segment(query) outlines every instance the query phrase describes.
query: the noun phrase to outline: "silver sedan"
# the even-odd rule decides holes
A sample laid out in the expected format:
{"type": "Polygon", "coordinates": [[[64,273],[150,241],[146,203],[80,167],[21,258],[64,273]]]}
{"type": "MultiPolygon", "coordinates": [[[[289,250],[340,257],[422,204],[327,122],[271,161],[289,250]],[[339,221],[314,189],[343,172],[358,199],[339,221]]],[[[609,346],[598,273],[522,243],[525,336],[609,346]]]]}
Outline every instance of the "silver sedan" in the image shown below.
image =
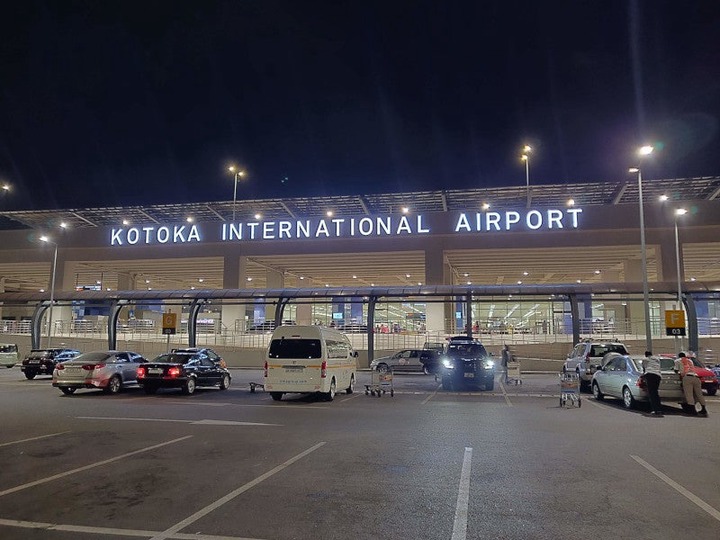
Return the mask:
{"type": "Polygon", "coordinates": [[[53,386],[58,388],[66,395],[72,394],[79,388],[91,388],[103,389],[106,393],[113,394],[117,393],[125,386],[137,383],[137,367],[146,362],[145,358],[136,353],[128,351],[99,351],[85,353],[57,365],[53,373],[53,386]]]}
{"type": "MultiPolygon", "coordinates": [[[[634,408],[639,401],[648,402],[648,393],[644,381],[641,377],[643,373],[642,366],[643,358],[615,353],[608,353],[603,358],[602,367],[595,372],[592,379],[592,391],[595,398],[601,400],[606,396],[622,399],[625,408],[634,408]]],[[[671,401],[680,402],[684,401],[681,383],[679,376],[674,370],[674,360],[660,358],[662,378],[659,389],[659,394],[661,401],[671,401]]]]}

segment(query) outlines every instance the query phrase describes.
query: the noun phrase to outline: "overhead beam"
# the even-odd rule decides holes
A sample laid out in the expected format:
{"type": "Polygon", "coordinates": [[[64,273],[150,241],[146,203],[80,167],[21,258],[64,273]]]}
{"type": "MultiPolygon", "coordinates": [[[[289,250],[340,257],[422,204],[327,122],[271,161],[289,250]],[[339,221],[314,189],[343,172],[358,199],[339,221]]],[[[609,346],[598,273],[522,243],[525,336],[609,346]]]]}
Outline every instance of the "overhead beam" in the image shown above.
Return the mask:
{"type": "Polygon", "coordinates": [[[99,226],[95,223],[84,217],[76,212],[71,212],[71,215],[85,222],[94,227],[98,227],[99,226]]]}
{"type": "Polygon", "coordinates": [[[720,186],[719,186],[708,196],[708,200],[713,200],[720,196],[720,186]]]}
{"type": "Polygon", "coordinates": [[[617,205],[623,197],[628,185],[628,182],[623,182],[618,188],[612,200],[612,205],[617,205]]]}
{"type": "Polygon", "coordinates": [[[366,215],[371,215],[371,214],[368,203],[367,202],[363,196],[358,196],[358,201],[366,215]]]}
{"type": "Polygon", "coordinates": [[[440,192],[441,198],[442,207],[444,212],[447,212],[448,210],[447,196],[445,191],[444,190],[440,192]]]}
{"type": "Polygon", "coordinates": [[[291,218],[296,219],[298,219],[296,215],[289,207],[284,201],[279,201],[280,204],[285,211],[289,214],[291,218]]]}
{"type": "Polygon", "coordinates": [[[222,221],[226,221],[225,217],[224,217],[220,214],[214,209],[211,206],[207,205],[206,204],[206,209],[212,213],[222,221]]]}

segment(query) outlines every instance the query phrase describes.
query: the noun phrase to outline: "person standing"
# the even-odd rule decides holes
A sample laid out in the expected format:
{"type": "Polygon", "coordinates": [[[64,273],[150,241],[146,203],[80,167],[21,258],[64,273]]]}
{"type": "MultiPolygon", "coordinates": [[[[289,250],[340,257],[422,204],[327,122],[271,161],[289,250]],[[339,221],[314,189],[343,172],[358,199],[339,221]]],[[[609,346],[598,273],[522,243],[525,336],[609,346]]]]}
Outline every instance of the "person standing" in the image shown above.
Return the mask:
{"type": "Polygon", "coordinates": [[[505,372],[505,381],[506,385],[509,381],[508,372],[508,363],[512,361],[512,354],[510,351],[509,347],[506,343],[503,347],[501,355],[502,355],[502,364],[504,368],[505,372]]]}
{"type": "Polygon", "coordinates": [[[659,386],[662,378],[660,362],[659,359],[653,356],[651,351],[646,351],[644,360],[642,362],[643,371],[651,408],[650,416],[655,417],[663,417],[662,408],[659,395],[659,386]]]}
{"type": "Polygon", "coordinates": [[[702,393],[701,382],[694,365],[691,359],[686,356],[684,352],[680,352],[676,364],[676,368],[681,377],[682,383],[682,387],[686,402],[691,409],[690,412],[691,415],[698,415],[695,405],[696,401],[700,403],[701,407],[700,415],[704,416],[708,416],[705,399],[702,393]]]}

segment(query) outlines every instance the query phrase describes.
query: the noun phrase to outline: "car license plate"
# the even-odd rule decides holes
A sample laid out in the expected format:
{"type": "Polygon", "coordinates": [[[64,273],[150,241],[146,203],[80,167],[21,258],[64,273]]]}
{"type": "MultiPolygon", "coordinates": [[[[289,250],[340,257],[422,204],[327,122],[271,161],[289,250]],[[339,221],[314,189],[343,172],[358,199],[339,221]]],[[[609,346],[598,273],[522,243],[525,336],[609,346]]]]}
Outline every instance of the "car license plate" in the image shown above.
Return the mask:
{"type": "Polygon", "coordinates": [[[148,373],[153,374],[163,374],[163,368],[149,368],[148,371],[148,373]]]}
{"type": "Polygon", "coordinates": [[[474,378],[475,374],[473,373],[464,373],[464,377],[467,378],[474,378]]]}
{"type": "Polygon", "coordinates": [[[29,364],[38,364],[41,362],[38,360],[31,360],[30,359],[29,364]]]}

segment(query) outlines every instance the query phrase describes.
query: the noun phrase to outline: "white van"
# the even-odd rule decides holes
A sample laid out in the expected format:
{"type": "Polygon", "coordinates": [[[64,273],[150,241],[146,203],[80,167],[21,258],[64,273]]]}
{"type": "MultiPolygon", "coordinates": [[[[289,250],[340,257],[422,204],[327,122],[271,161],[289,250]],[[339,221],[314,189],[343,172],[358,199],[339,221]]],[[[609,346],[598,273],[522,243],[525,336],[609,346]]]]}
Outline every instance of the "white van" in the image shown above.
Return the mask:
{"type": "Polygon", "coordinates": [[[18,348],[17,344],[0,344],[0,365],[10,368],[19,363],[18,348]]]}
{"type": "Polygon", "coordinates": [[[316,326],[281,326],[274,330],[268,349],[264,366],[264,382],[265,388],[274,400],[279,401],[285,393],[319,393],[328,401],[333,400],[337,391],[342,390],[349,394],[353,393],[356,382],[356,361],[357,353],[353,349],[349,340],[343,333],[332,329],[316,326]]]}

